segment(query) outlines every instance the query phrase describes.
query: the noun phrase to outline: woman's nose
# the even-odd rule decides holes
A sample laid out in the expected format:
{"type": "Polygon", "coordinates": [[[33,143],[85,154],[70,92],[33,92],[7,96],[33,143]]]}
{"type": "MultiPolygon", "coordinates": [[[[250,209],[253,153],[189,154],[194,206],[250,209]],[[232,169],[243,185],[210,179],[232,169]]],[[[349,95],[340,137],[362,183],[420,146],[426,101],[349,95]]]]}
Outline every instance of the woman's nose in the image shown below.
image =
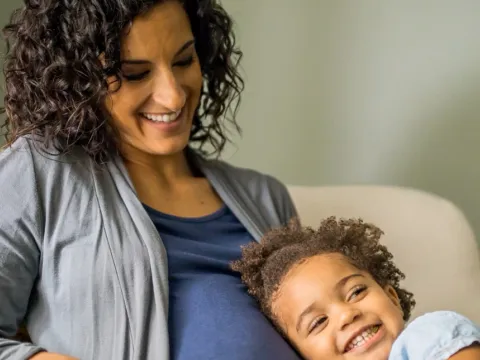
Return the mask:
{"type": "Polygon", "coordinates": [[[152,97],[155,102],[171,111],[178,111],[182,109],[185,104],[186,100],[186,95],[184,90],[177,80],[174,73],[171,71],[163,71],[161,75],[160,73],[154,80],[152,88],[152,97]]]}

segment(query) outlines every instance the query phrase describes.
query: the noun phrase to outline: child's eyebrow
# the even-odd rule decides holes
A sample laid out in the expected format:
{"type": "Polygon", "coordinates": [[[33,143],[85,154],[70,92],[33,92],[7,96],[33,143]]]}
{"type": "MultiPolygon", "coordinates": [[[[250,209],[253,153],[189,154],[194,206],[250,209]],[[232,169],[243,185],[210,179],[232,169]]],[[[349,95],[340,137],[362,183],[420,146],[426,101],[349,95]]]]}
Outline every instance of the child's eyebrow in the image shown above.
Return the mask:
{"type": "Polygon", "coordinates": [[[335,291],[337,291],[341,288],[351,279],[357,277],[363,277],[365,276],[359,273],[356,273],[346,276],[339,281],[335,286],[335,291]]]}
{"type": "Polygon", "coordinates": [[[300,315],[297,321],[296,328],[297,333],[299,333],[301,325],[306,317],[314,310],[315,304],[316,303],[311,303],[307,308],[303,310],[303,311],[300,315]]]}
{"type": "MultiPolygon", "coordinates": [[[[308,315],[314,310],[315,304],[316,303],[311,303],[309,306],[304,309],[298,318],[296,326],[297,334],[300,330],[300,328],[302,323],[307,316],[308,315]]],[[[365,276],[359,273],[355,273],[347,276],[346,276],[339,281],[337,283],[334,288],[334,291],[338,291],[341,288],[351,279],[357,277],[363,277],[365,276]]]]}

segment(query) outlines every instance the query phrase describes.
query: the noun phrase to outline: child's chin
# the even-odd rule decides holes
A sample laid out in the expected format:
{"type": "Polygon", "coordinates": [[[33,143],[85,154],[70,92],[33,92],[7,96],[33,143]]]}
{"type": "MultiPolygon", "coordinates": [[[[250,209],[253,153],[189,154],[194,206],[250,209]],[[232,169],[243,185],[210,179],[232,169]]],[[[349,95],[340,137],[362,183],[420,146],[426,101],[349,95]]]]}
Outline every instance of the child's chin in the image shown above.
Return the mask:
{"type": "Polygon", "coordinates": [[[391,341],[388,339],[383,339],[368,350],[348,353],[343,354],[345,359],[371,360],[388,360],[390,352],[392,345],[391,341]]]}
{"type": "Polygon", "coordinates": [[[388,344],[387,341],[383,341],[383,342],[379,344],[374,348],[370,349],[370,351],[368,351],[360,356],[352,356],[352,358],[366,360],[388,360],[391,348],[391,344],[388,344]]]}

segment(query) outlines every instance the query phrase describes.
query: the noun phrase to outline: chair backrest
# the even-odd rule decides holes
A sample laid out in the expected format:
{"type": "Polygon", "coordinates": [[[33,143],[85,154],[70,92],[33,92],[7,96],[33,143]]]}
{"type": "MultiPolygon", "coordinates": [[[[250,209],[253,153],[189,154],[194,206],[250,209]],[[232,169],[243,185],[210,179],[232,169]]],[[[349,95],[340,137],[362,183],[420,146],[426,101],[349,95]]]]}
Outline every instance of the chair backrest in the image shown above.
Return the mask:
{"type": "Polygon", "coordinates": [[[438,196],[412,189],[380,186],[340,186],[312,187],[290,186],[289,190],[304,225],[317,226],[325,217],[334,216],[342,218],[360,218],[381,228],[385,233],[382,241],[393,254],[395,263],[407,276],[403,284],[405,288],[414,293],[417,303],[411,319],[428,311],[443,310],[455,310],[480,324],[480,251],[473,232],[462,212],[450,202],[438,196]]]}

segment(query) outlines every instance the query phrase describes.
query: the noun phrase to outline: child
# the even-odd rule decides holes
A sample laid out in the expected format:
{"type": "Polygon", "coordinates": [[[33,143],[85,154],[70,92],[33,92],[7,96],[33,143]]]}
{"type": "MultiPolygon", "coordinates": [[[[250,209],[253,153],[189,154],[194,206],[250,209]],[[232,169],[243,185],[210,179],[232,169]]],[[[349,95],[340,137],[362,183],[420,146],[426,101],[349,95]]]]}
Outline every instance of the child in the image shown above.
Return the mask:
{"type": "Polygon", "coordinates": [[[337,220],[332,217],[322,222],[318,230],[303,228],[295,220],[287,227],[274,230],[267,234],[260,243],[252,243],[243,248],[243,258],[231,264],[234,270],[240,272],[250,294],[257,299],[263,311],[305,359],[314,360],[328,359],[411,360],[468,360],[480,360],[480,329],[467,319],[453,312],[433,312],[420,317],[404,328],[415,302],[411,293],[399,286],[405,275],[392,262],[393,255],[379,241],[383,231],[372,225],[364,223],[360,220],[337,220]]]}

